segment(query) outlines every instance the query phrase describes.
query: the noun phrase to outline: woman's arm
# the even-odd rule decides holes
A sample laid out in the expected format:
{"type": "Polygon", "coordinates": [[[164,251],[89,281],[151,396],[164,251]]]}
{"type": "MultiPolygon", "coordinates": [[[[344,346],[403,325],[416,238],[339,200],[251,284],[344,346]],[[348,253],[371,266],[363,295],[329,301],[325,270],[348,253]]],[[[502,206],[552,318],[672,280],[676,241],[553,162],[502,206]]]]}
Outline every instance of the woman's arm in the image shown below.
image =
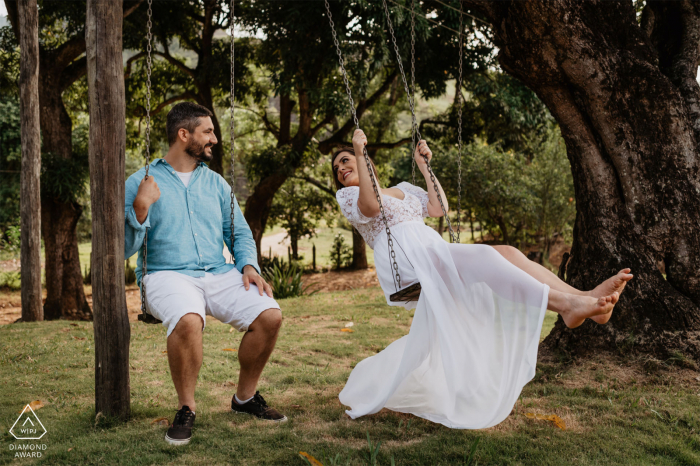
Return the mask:
{"type": "MultiPolygon", "coordinates": [[[[425,179],[428,190],[429,202],[427,207],[430,217],[442,217],[443,213],[438,196],[428,170],[426,161],[423,156],[427,157],[429,162],[432,158],[432,152],[428,147],[426,140],[421,140],[416,147],[414,155],[415,160],[418,167],[425,179]]],[[[446,211],[447,213],[449,210],[448,202],[442,187],[439,182],[436,176],[435,180],[446,211]]]]}
{"type": "MultiPolygon", "coordinates": [[[[380,213],[380,209],[367,166],[364,149],[367,142],[366,136],[362,130],[358,129],[354,133],[352,142],[356,157],[356,162],[359,180],[359,190],[358,207],[361,213],[367,217],[377,217],[380,213]]],[[[379,188],[378,179],[377,181],[378,190],[379,188]]]]}

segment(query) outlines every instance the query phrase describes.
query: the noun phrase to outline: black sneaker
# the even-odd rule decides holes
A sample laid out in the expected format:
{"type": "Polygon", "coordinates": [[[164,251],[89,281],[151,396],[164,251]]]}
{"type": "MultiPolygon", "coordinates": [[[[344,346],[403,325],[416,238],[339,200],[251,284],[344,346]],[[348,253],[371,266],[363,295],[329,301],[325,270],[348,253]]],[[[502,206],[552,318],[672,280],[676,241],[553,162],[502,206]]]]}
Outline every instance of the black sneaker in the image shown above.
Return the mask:
{"type": "Polygon", "coordinates": [[[236,400],[235,395],[232,399],[231,408],[234,413],[244,413],[251,414],[261,419],[278,423],[282,423],[287,421],[287,417],[283,415],[273,408],[270,408],[258,391],[251,400],[243,404],[239,404],[236,400]]]}
{"type": "Polygon", "coordinates": [[[189,443],[192,435],[192,429],[195,419],[195,413],[191,411],[189,407],[185,405],[178,411],[172,424],[165,435],[165,439],[169,444],[178,446],[181,445],[185,445],[189,443]]]}

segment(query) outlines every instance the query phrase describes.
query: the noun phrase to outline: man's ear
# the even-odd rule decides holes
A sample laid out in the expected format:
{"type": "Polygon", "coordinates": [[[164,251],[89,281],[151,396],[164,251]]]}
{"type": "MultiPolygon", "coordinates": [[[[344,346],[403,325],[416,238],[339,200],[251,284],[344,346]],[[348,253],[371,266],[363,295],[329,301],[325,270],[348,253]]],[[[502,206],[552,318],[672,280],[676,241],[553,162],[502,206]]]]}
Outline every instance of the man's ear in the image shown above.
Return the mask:
{"type": "Polygon", "coordinates": [[[183,142],[187,142],[189,138],[189,132],[188,130],[184,128],[180,128],[178,131],[178,138],[183,142]]]}

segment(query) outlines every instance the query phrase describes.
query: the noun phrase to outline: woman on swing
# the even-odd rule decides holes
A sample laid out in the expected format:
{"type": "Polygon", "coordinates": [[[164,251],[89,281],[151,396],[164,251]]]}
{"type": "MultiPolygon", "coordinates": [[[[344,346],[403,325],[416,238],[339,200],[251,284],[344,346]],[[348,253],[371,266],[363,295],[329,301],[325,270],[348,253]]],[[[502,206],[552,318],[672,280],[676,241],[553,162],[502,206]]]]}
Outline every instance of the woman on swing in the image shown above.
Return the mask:
{"type": "MultiPolygon", "coordinates": [[[[353,418],[378,412],[385,407],[394,411],[409,413],[454,428],[477,429],[497,425],[509,415],[525,384],[534,377],[540,334],[546,308],[560,314],[568,328],[578,327],[588,318],[599,324],[607,323],[626,283],[633,277],[626,268],[590,291],[580,291],[568,285],[547,269],[529,260],[514,247],[448,243],[422,220],[426,217],[441,217],[443,212],[426,164],[433,156],[424,139],[418,143],[414,156],[417,165],[426,180],[428,191],[405,182],[380,190],[384,210],[390,229],[402,283],[396,284],[384,225],[364,155],[366,136],[359,128],[353,135],[353,147],[337,150],[332,157],[332,169],[337,190],[336,197],[343,214],[374,250],[376,271],[388,303],[416,309],[409,334],[392,343],[383,351],[360,362],[354,369],[340,395],[340,402],[352,408],[345,412],[353,418]],[[417,302],[397,304],[388,300],[391,294],[417,281],[423,289],[417,302]]],[[[437,181],[438,188],[447,212],[446,195],[437,181]]]]}

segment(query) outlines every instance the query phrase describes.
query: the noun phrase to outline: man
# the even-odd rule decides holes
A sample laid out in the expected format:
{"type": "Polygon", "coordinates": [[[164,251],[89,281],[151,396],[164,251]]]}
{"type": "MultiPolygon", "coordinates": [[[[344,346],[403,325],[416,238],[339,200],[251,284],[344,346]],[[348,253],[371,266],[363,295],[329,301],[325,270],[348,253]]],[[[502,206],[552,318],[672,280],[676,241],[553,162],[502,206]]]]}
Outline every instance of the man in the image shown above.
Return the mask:
{"type": "Polygon", "coordinates": [[[287,418],[268,406],[256,388],[261,373],[275,345],[282,319],[279,306],[272,297],[272,290],[260,275],[254,239],[237,203],[234,208],[234,254],[236,265],[227,264],[223,255],[224,241],[230,248],[230,186],[220,175],[208,169],[205,163],[212,159],[211,147],[217,143],[210,111],[202,106],[188,102],[175,105],[167,116],[168,152],[164,159],[155,159],[150,165],[148,180],[143,168],[126,181],[125,212],[125,258],[139,252],[136,272],[138,283],[146,288],[147,311],[162,322],[167,329],[167,354],[173,380],[179,399],[179,409],[165,437],[166,441],[175,446],[189,443],[195,418],[196,404],[194,397],[195,387],[202,360],[202,334],[208,314],[245,332],[238,351],[240,370],[237,390],[232,399],[232,410],[236,413],[247,413],[271,422],[285,422],[287,418]],[[148,275],[142,278],[143,253],[141,246],[148,227],[148,275]]]}

